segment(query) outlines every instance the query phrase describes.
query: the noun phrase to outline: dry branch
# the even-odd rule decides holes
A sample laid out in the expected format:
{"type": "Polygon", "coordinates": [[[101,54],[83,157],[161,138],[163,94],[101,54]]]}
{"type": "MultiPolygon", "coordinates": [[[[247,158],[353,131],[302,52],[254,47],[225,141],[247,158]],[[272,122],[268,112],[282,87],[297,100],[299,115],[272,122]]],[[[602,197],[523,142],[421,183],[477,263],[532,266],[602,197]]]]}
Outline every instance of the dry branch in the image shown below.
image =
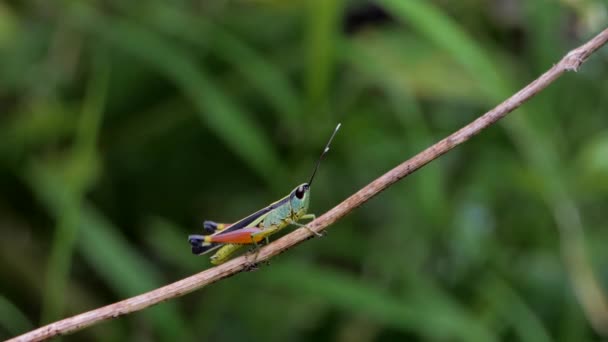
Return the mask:
{"type": "MultiPolygon", "coordinates": [[[[507,115],[549,85],[567,71],[576,71],[586,61],[588,57],[608,41],[608,29],[605,29],[591,40],[568,53],[561,61],[524,88],[497,106],[474,121],[384,174],[308,225],[313,231],[320,232],[391,185],[414,172],[435,159],[461,144],[507,115]]],[[[217,266],[171,284],[131,298],[52,323],[14,338],[8,341],[37,341],[71,333],[98,323],[108,319],[135,312],[167,300],[178,297],[245,270],[249,265],[248,255],[244,255],[217,266]]],[[[256,261],[261,262],[281,253],[311,237],[311,233],[305,229],[298,229],[262,248],[256,261]]]]}

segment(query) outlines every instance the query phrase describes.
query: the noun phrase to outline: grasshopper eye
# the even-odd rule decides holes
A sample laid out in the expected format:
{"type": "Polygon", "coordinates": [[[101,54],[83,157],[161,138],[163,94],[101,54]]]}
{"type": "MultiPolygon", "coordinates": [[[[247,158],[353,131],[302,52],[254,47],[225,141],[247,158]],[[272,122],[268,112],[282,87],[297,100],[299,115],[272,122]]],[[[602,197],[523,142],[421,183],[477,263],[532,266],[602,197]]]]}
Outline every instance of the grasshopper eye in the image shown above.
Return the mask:
{"type": "Polygon", "coordinates": [[[296,197],[301,200],[304,197],[305,191],[306,190],[304,185],[300,186],[296,189],[295,194],[296,197]]]}

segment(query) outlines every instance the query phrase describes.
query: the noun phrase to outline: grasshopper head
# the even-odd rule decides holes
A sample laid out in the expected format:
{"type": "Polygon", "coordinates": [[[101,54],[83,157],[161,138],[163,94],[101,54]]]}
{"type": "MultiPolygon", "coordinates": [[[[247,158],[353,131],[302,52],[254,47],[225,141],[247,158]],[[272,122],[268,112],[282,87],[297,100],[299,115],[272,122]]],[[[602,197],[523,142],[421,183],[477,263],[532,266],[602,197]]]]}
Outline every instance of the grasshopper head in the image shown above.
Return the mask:
{"type": "Polygon", "coordinates": [[[290,202],[292,210],[294,216],[299,217],[303,215],[307,212],[309,204],[310,192],[310,185],[307,183],[303,183],[297,187],[291,192],[290,197],[290,202]]]}

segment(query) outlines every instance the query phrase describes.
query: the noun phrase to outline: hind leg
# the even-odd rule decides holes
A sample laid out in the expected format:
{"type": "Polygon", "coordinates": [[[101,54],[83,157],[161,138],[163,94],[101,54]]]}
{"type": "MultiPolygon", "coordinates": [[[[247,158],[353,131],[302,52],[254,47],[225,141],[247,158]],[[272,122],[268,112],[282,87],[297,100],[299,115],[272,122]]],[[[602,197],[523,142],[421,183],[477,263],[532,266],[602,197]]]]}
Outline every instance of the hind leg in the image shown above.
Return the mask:
{"type": "Polygon", "coordinates": [[[210,259],[212,264],[214,265],[218,265],[223,263],[228,260],[231,255],[243,246],[244,245],[238,244],[226,244],[226,245],[220,248],[210,259]]]}

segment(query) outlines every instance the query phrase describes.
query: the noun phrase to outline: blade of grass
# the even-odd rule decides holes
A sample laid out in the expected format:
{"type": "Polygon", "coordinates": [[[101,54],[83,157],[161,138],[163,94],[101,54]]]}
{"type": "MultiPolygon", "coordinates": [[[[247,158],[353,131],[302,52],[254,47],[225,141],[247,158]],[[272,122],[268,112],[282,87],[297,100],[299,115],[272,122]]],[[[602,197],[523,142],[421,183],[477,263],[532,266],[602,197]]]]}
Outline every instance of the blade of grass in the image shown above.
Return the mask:
{"type": "MultiPolygon", "coordinates": [[[[97,172],[97,161],[96,144],[103,111],[109,76],[108,64],[99,56],[91,82],[73,149],[68,158],[68,165],[58,169],[39,163],[33,163],[27,176],[29,184],[48,209],[58,219],[58,226],[49,263],[47,287],[44,292],[43,319],[51,319],[62,314],[73,249],[78,246],[87,260],[101,275],[116,292],[124,296],[129,296],[159,285],[163,282],[159,276],[150,271],[152,267],[146,264],[134,253],[128,251],[129,247],[117,237],[116,229],[103,222],[99,217],[85,209],[83,201],[84,194],[91,185],[97,172]],[[79,238],[87,243],[75,245],[79,238]]],[[[169,308],[157,307],[148,314],[165,339],[177,338],[181,340],[188,339],[188,334],[175,308],[169,304],[169,308]]]]}
{"type": "Polygon", "coordinates": [[[479,288],[485,293],[486,300],[496,306],[496,312],[500,315],[499,319],[502,321],[508,321],[513,326],[521,341],[538,342],[548,342],[552,341],[551,337],[543,325],[542,321],[528,305],[518,293],[502,279],[496,277],[489,280],[479,288]]]}
{"type": "MultiPolygon", "coordinates": [[[[93,208],[82,202],[78,206],[79,216],[79,243],[77,247],[85,259],[115,292],[126,297],[160,286],[164,282],[154,268],[139,255],[134,250],[124,239],[115,227],[93,208]]],[[[41,164],[33,164],[27,177],[33,191],[53,216],[58,216],[66,203],[74,203],[73,193],[62,191],[66,186],[65,182],[51,170],[41,164]]],[[[144,313],[152,322],[155,328],[165,340],[192,340],[173,302],[165,305],[159,306],[148,312],[144,313]]]]}
{"type": "Polygon", "coordinates": [[[0,126],[0,158],[9,162],[14,162],[19,160],[34,148],[49,144],[60,139],[64,139],[73,135],[76,129],[77,116],[72,109],[53,101],[42,101],[31,105],[29,108],[17,111],[15,118],[0,126]]]}
{"type": "Polygon", "coordinates": [[[369,81],[385,89],[397,92],[409,92],[422,99],[443,99],[459,101],[465,100],[480,102],[486,99],[485,95],[480,94],[475,80],[453,60],[449,54],[437,50],[432,44],[414,36],[404,30],[384,30],[366,32],[341,42],[340,57],[369,79],[369,81]],[[459,86],[453,87],[456,82],[459,86]]]}
{"type": "Polygon", "coordinates": [[[0,326],[12,335],[17,335],[25,332],[32,329],[35,326],[28,319],[26,315],[16,306],[6,298],[0,295],[0,326]]]}
{"type": "Polygon", "coordinates": [[[144,29],[134,24],[123,20],[103,18],[91,10],[80,6],[70,18],[78,27],[101,38],[112,46],[117,47],[156,69],[175,83],[194,104],[201,120],[238,156],[254,171],[269,184],[276,184],[278,180],[287,179],[287,174],[272,145],[261,132],[256,123],[244,109],[238,106],[234,100],[226,96],[221,89],[214,84],[204,70],[203,66],[195,64],[187,54],[144,29]]]}
{"type": "MultiPolygon", "coordinates": [[[[84,206],[82,220],[87,229],[82,231],[81,238],[89,243],[80,245],[80,252],[86,259],[117,293],[125,297],[137,294],[162,285],[164,281],[152,265],[135,252],[129,244],[113,225],[91,206],[84,206]]],[[[163,340],[192,341],[193,337],[186,325],[186,321],[178,312],[177,303],[164,303],[144,313],[157,328],[163,340]]]]}
{"type": "MultiPolygon", "coordinates": [[[[422,111],[414,96],[412,87],[416,87],[406,81],[416,69],[420,69],[421,65],[412,65],[410,69],[404,70],[385,60],[379,59],[384,57],[388,59],[386,50],[391,49],[395,59],[403,60],[411,52],[409,48],[414,44],[418,47],[418,43],[413,41],[401,48],[396,39],[387,39],[383,36],[374,38],[375,42],[371,46],[365,42],[345,41],[341,44],[344,52],[340,57],[360,70],[368,77],[370,82],[382,89],[391,105],[395,116],[405,130],[404,136],[408,137],[407,145],[412,154],[435,141],[430,128],[425,121],[422,111]],[[375,52],[376,58],[370,57],[375,52]]],[[[428,218],[437,224],[442,226],[440,213],[445,217],[448,213],[448,204],[444,190],[441,163],[434,165],[429,165],[426,172],[418,176],[414,184],[421,200],[421,204],[428,218]]],[[[432,56],[416,49],[417,53],[421,60],[428,60],[432,56]]],[[[448,71],[449,67],[442,71],[448,71]]]]}
{"type": "MultiPolygon", "coordinates": [[[[312,0],[307,2],[308,8],[307,36],[308,58],[307,65],[308,69],[307,73],[308,107],[315,112],[321,112],[317,115],[325,114],[318,109],[325,109],[328,104],[330,84],[333,72],[335,60],[335,48],[340,30],[340,26],[343,3],[342,0],[312,0]]],[[[311,119],[318,121],[315,117],[311,119]]]]}
{"type": "Polygon", "coordinates": [[[298,119],[301,108],[301,104],[295,89],[289,80],[280,69],[263,55],[233,34],[206,18],[195,17],[188,13],[176,10],[171,6],[158,4],[152,8],[152,18],[148,19],[156,27],[165,32],[179,37],[195,44],[206,47],[209,54],[213,54],[230,64],[231,68],[237,70],[245,80],[249,81],[256,89],[275,109],[278,117],[286,119],[290,127],[299,127],[298,119]]]}
{"type": "Polygon", "coordinates": [[[107,88],[109,71],[106,63],[98,62],[92,72],[93,76],[90,81],[78,130],[72,154],[68,156],[68,167],[75,169],[67,171],[72,173],[66,185],[67,196],[70,200],[64,202],[59,210],[57,227],[53,238],[50,255],[46,271],[46,286],[43,299],[41,321],[46,322],[55,320],[61,316],[64,309],[66,290],[70,272],[73,249],[77,239],[79,222],[79,204],[83,195],[90,186],[94,177],[97,154],[95,146],[101,121],[107,88]]]}

